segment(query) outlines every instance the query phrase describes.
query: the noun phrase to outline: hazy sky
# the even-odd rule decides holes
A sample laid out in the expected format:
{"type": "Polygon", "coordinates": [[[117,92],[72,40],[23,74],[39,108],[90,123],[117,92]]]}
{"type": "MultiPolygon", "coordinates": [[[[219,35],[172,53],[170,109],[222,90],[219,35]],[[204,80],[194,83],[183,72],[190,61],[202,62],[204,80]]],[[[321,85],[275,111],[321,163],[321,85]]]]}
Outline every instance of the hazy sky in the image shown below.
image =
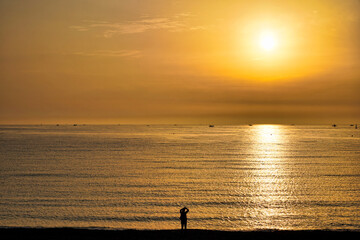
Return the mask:
{"type": "Polygon", "coordinates": [[[360,0],[309,0],[295,1],[283,0],[221,1],[201,0],[181,1],[159,0],[0,0],[0,123],[213,123],[217,124],[254,123],[360,123],[360,0]],[[270,33],[271,51],[261,46],[263,33],[270,33]]]}

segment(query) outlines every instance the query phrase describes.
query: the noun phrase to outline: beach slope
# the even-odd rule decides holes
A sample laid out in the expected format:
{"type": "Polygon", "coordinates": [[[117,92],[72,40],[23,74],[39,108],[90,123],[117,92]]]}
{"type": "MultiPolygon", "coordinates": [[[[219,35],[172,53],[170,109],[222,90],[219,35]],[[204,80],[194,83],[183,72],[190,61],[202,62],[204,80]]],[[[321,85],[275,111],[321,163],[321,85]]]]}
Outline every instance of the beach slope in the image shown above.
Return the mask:
{"type": "Polygon", "coordinates": [[[360,231],[324,231],[320,230],[316,231],[283,231],[279,230],[259,231],[227,231],[201,230],[191,229],[186,231],[176,230],[110,230],[88,229],[62,228],[0,228],[0,233],[1,239],[55,239],[74,239],[78,240],[107,239],[131,239],[135,240],[140,239],[160,240],[169,239],[184,239],[195,240],[202,239],[206,240],[217,239],[240,239],[244,240],[249,239],[264,239],[268,240],[291,239],[308,239],[311,237],[315,237],[315,239],[329,239],[333,237],[338,238],[350,239],[360,237],[360,231]]]}

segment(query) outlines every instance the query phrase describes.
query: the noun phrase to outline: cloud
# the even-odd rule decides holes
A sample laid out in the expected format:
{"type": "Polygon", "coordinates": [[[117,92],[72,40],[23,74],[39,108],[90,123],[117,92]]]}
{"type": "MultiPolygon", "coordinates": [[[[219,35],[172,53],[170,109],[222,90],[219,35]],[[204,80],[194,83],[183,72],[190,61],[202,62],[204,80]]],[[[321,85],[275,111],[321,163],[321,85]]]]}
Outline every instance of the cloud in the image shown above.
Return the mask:
{"type": "Polygon", "coordinates": [[[107,38],[113,37],[115,35],[130,34],[134,34],[141,33],[154,30],[166,30],[170,32],[194,31],[197,30],[204,30],[207,28],[204,26],[190,26],[187,23],[187,19],[192,15],[189,13],[182,13],[176,15],[172,17],[152,17],[144,16],[138,20],[130,21],[118,22],[96,21],[83,21],[87,24],[74,26],[70,26],[71,29],[78,31],[86,31],[97,30],[101,31],[103,36],[107,38]]]}
{"type": "Polygon", "coordinates": [[[71,26],[68,28],[70,28],[77,31],[87,31],[90,29],[88,27],[82,26],[71,26]]]}
{"type": "Polygon", "coordinates": [[[126,57],[137,58],[142,56],[140,51],[136,50],[119,50],[115,51],[111,50],[97,50],[99,51],[87,52],[77,52],[73,53],[74,55],[89,56],[111,57],[126,57]]]}

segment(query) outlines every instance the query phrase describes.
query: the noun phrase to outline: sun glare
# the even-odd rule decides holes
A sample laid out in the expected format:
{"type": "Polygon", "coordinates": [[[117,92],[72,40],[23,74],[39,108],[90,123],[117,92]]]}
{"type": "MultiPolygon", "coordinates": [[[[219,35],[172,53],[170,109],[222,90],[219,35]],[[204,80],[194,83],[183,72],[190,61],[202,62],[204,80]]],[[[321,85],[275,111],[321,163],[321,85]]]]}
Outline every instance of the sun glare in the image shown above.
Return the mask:
{"type": "Polygon", "coordinates": [[[261,33],[259,39],[259,43],[261,48],[267,51],[271,51],[275,49],[277,45],[277,39],[274,33],[270,31],[265,31],[261,33]]]}

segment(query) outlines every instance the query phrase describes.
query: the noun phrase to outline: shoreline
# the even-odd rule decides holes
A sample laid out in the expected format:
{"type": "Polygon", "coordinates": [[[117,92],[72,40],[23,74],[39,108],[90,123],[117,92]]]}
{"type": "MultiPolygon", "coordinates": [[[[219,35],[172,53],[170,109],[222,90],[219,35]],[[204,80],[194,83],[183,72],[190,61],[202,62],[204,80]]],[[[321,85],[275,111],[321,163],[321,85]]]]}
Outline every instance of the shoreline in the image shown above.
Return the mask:
{"type": "Polygon", "coordinates": [[[269,240],[274,239],[305,239],[311,237],[327,238],[336,237],[349,237],[360,236],[360,230],[275,230],[240,231],[203,230],[197,229],[189,229],[184,231],[178,230],[135,230],[131,229],[117,230],[93,229],[83,228],[33,228],[11,227],[0,227],[0,235],[2,239],[75,239],[79,240],[86,239],[86,240],[97,239],[152,239],[160,240],[165,239],[231,239],[240,239],[244,240],[249,239],[265,239],[269,240]]]}

